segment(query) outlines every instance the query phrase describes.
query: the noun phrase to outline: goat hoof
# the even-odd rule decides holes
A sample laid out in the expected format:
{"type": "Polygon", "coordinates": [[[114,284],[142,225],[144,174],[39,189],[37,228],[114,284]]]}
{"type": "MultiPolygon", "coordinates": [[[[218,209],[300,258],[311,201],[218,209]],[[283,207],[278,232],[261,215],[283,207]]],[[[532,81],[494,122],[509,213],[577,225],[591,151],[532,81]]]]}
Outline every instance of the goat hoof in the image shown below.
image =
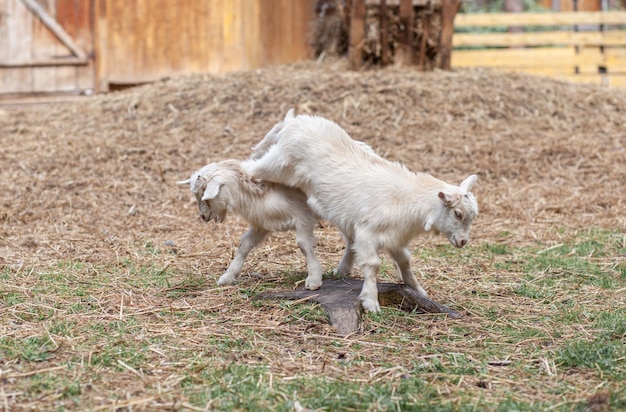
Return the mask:
{"type": "Polygon", "coordinates": [[[378,301],[370,299],[362,299],[361,303],[363,308],[366,312],[376,313],[380,312],[380,306],[378,302],[378,301]]]}
{"type": "Polygon", "coordinates": [[[423,296],[424,297],[428,297],[428,294],[422,287],[418,286],[417,288],[417,292],[423,296]]]}
{"type": "Polygon", "coordinates": [[[322,284],[322,281],[320,280],[311,280],[307,279],[305,282],[305,288],[309,290],[316,290],[320,288],[322,284]]]}
{"type": "Polygon", "coordinates": [[[219,286],[226,286],[231,285],[235,283],[235,278],[229,275],[225,275],[227,274],[223,275],[218,279],[217,284],[219,286]]]}

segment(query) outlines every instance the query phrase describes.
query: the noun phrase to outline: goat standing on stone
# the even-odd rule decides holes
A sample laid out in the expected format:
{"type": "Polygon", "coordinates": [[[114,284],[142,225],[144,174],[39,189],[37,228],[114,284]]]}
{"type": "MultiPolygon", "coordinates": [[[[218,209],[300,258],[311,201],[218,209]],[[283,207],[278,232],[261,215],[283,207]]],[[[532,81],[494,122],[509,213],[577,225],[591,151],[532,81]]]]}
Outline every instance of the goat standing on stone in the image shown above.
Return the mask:
{"type": "Polygon", "coordinates": [[[243,170],[254,178],[286,185],[302,190],[308,198],[307,203],[316,214],[329,221],[341,231],[347,242],[346,251],[337,271],[343,273],[350,270],[354,258],[365,280],[360,296],[363,309],[373,312],[380,311],[376,281],[380,264],[379,251],[389,251],[405,284],[426,296],[425,292],[410,269],[410,256],[407,247],[412,238],[421,233],[431,231],[444,233],[452,245],[460,248],[468,244],[470,225],[478,212],[476,199],[470,191],[476,180],[476,175],[469,176],[459,186],[451,185],[424,173],[413,173],[400,164],[385,160],[351,138],[339,125],[323,117],[302,115],[294,116],[292,109],[255,148],[250,159],[242,163],[243,170]]]}

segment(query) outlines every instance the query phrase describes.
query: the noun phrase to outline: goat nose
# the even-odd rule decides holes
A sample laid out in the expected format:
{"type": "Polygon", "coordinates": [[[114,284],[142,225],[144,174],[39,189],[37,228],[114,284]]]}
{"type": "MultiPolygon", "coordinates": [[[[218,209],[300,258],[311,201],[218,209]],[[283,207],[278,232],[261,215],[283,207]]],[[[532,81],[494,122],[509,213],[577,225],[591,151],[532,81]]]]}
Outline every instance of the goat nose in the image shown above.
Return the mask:
{"type": "Polygon", "coordinates": [[[461,243],[461,247],[463,247],[467,244],[468,240],[466,239],[462,239],[460,243],[461,243]]]}

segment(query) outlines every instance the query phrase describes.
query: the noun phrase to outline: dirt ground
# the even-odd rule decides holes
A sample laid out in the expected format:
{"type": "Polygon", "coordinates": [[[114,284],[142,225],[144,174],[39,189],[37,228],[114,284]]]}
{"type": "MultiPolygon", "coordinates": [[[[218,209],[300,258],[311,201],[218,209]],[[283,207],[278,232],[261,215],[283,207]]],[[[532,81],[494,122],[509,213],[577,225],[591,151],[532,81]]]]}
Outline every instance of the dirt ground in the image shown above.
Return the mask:
{"type": "MultiPolygon", "coordinates": [[[[626,93],[622,91],[560,82],[538,77],[481,70],[424,73],[411,69],[392,68],[359,72],[347,71],[343,61],[320,63],[309,62],[220,76],[200,75],[179,78],[74,102],[0,111],[0,273],[23,273],[26,291],[29,270],[81,263],[95,271],[124,262],[161,268],[179,277],[170,280],[173,285],[192,275],[207,276],[207,295],[187,299],[181,304],[229,307],[230,293],[211,290],[229,262],[247,225],[232,215],[223,225],[202,222],[188,188],[175,185],[208,162],[247,157],[251,147],[293,106],[300,113],[318,114],[336,121],[355,139],[363,140],[388,159],[401,161],[411,170],[428,172],[451,183],[459,183],[471,173],[479,175],[474,191],[481,209],[471,231],[472,244],[556,245],[574,236],[577,231],[593,227],[626,230],[626,93]],[[159,249],[164,253],[146,253],[146,249],[159,249]]],[[[275,277],[280,288],[280,274],[287,270],[306,271],[292,233],[274,234],[260,249],[252,252],[242,274],[242,284],[275,277]]],[[[231,324],[215,324],[209,329],[177,330],[187,336],[185,345],[199,345],[203,335],[228,334],[233,325],[262,325],[264,313],[242,305],[240,313],[229,315],[231,324]]],[[[331,225],[322,224],[318,231],[318,252],[325,270],[331,270],[340,259],[344,243],[331,225]]],[[[174,306],[164,295],[143,294],[136,288],[131,300],[137,309],[174,306]]],[[[122,316],[119,291],[101,289],[99,300],[103,313],[122,316]]],[[[14,324],[8,313],[0,332],[13,336],[34,334],[38,324],[14,324]]],[[[464,275],[447,273],[434,297],[448,303],[457,283],[446,286],[447,278],[464,275]]],[[[428,235],[414,240],[413,250],[425,244],[447,245],[447,239],[428,235]]],[[[283,325],[269,315],[268,329],[284,328],[289,340],[296,335],[297,325],[283,325]]],[[[290,366],[277,340],[269,345],[276,350],[277,364],[290,366]]],[[[12,364],[13,371],[28,373],[29,365],[12,364]]],[[[134,374],[110,379],[125,379],[132,385],[134,374]]],[[[422,283],[428,291],[432,286],[427,278],[422,283]]],[[[417,256],[412,266],[420,268],[417,256]]]]}

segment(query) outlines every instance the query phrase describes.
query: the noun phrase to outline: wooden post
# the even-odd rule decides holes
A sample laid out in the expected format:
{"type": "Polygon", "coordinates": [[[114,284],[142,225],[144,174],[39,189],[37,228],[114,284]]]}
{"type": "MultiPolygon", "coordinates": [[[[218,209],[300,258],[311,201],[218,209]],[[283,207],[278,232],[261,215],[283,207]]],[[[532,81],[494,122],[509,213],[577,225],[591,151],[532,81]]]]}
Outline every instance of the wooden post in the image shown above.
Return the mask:
{"type": "Polygon", "coordinates": [[[413,41],[415,13],[412,0],[400,0],[399,15],[400,23],[404,30],[400,33],[399,42],[397,53],[397,63],[403,65],[411,65],[413,62],[413,49],[412,45],[413,41]]]}
{"type": "Polygon", "coordinates": [[[353,0],[352,3],[350,24],[349,45],[349,61],[351,69],[358,69],[361,67],[363,59],[362,52],[364,38],[366,6],[365,0],[353,0]]]}
{"type": "Polygon", "coordinates": [[[107,11],[106,0],[95,0],[94,5],[94,54],[95,80],[96,92],[109,92],[109,83],[108,52],[107,11]]]}
{"type": "Polygon", "coordinates": [[[422,17],[422,36],[419,53],[418,66],[421,70],[426,70],[426,66],[425,62],[426,58],[426,51],[429,29],[429,23],[432,16],[431,5],[430,0],[428,0],[425,6],[424,11],[422,17]]]}
{"type": "Polygon", "coordinates": [[[461,0],[442,0],[442,29],[439,47],[440,53],[440,68],[444,70],[451,70],[452,39],[454,30],[454,19],[460,8],[461,4],[461,0]]]}
{"type": "Polygon", "coordinates": [[[388,24],[387,9],[386,0],[380,0],[380,25],[381,35],[380,39],[381,43],[381,64],[384,66],[389,63],[389,51],[388,28],[388,24]]]}

